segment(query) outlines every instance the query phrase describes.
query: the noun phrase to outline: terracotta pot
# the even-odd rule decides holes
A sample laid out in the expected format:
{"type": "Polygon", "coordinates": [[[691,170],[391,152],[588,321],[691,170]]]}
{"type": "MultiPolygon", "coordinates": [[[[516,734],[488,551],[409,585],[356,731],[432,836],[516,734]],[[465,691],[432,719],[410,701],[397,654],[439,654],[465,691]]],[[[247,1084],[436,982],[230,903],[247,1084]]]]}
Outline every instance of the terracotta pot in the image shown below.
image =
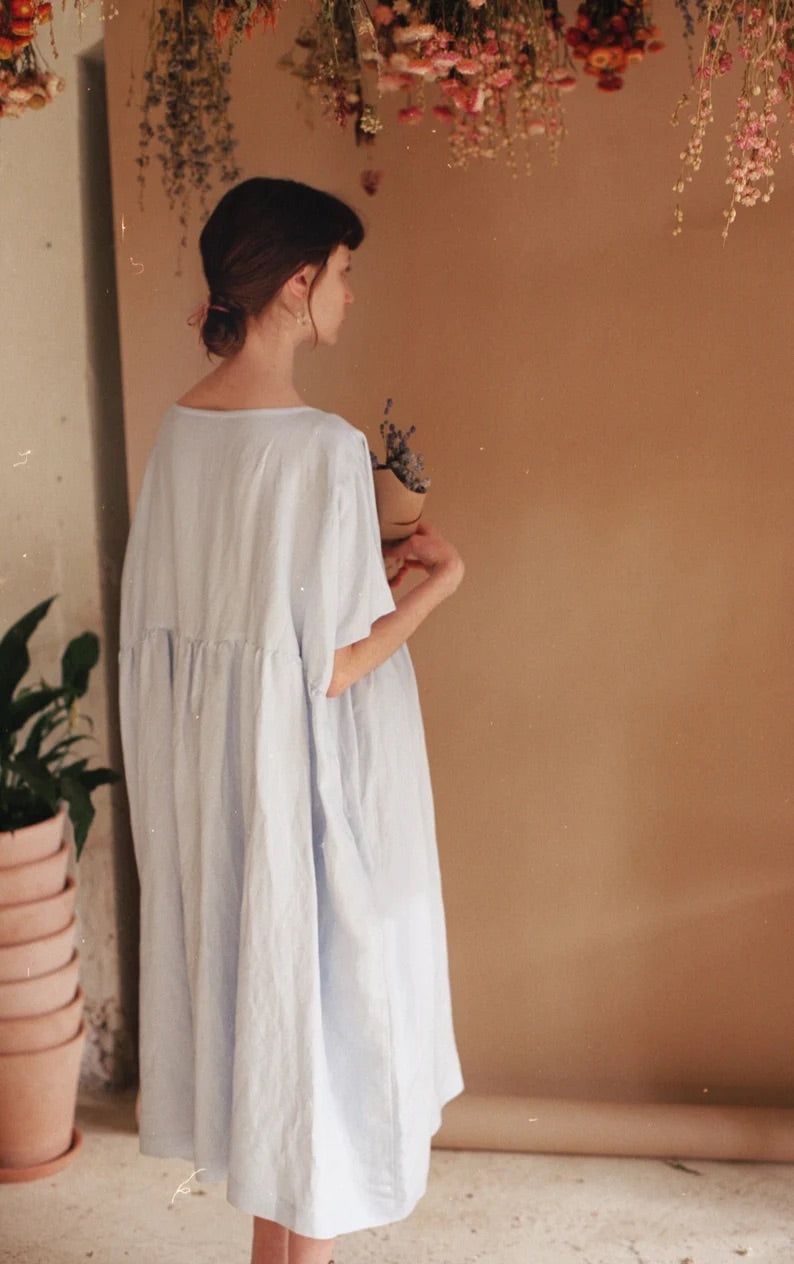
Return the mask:
{"type": "Polygon", "coordinates": [[[11,982],[0,982],[0,1020],[29,1017],[52,1012],[68,1004],[74,998],[78,982],[79,970],[79,958],[76,950],[67,964],[45,975],[11,982]]]}
{"type": "Polygon", "coordinates": [[[82,1133],[75,1127],[69,1149],[61,1155],[45,1163],[36,1165],[29,1168],[0,1168],[0,1184],[28,1182],[41,1179],[55,1175],[71,1162],[81,1150],[83,1141],[82,1133]]]}
{"type": "Polygon", "coordinates": [[[73,1039],[78,1033],[82,1018],[84,998],[82,990],[78,987],[75,997],[69,1004],[52,1012],[32,1017],[8,1019],[0,1019],[0,1055],[15,1053],[35,1052],[63,1044],[73,1039]]]}
{"type": "Polygon", "coordinates": [[[402,540],[413,534],[420,519],[424,508],[426,493],[413,491],[406,487],[392,469],[374,469],[373,474],[381,540],[387,542],[402,540]]]}
{"type": "Polygon", "coordinates": [[[64,836],[65,808],[55,816],[45,821],[10,832],[0,832],[0,869],[11,867],[42,859],[58,851],[64,836]]]}
{"type": "Polygon", "coordinates": [[[64,889],[56,895],[43,899],[18,904],[0,905],[0,947],[27,942],[54,934],[67,926],[74,914],[76,887],[73,879],[68,877],[64,889]]]}
{"type": "Polygon", "coordinates": [[[73,1143],[74,1121],[80,1064],[85,1040],[85,1029],[82,1025],[77,1035],[69,1042],[41,1051],[0,1055],[0,1169],[28,1169],[51,1161],[66,1153],[73,1143]]]}
{"type": "Polygon", "coordinates": [[[64,889],[69,854],[67,844],[63,841],[58,850],[49,856],[30,862],[0,869],[0,906],[5,905],[23,903],[46,898],[57,894],[64,889]]]}
{"type": "Polygon", "coordinates": [[[24,943],[0,947],[0,983],[35,978],[52,972],[67,963],[72,955],[77,920],[73,918],[66,927],[52,935],[24,943]]]}

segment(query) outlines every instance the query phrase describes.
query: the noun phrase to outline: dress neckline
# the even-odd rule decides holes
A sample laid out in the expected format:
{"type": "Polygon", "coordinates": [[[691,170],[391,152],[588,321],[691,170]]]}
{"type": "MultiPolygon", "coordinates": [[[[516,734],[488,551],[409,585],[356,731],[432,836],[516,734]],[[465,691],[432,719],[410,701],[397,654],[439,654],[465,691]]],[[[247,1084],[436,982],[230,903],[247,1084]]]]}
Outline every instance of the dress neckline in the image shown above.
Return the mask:
{"type": "Polygon", "coordinates": [[[268,407],[225,409],[219,409],[203,408],[174,402],[171,407],[175,410],[207,416],[213,418],[221,418],[233,416],[247,416],[261,414],[286,414],[307,411],[318,411],[311,406],[306,404],[277,407],[268,407]]]}

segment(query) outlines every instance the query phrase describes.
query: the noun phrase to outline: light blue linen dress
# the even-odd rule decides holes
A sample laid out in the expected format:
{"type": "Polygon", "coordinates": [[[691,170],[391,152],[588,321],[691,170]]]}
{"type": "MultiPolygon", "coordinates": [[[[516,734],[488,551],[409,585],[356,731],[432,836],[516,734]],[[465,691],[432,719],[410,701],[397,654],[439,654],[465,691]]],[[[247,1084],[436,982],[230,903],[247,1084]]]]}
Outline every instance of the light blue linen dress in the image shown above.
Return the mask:
{"type": "Polygon", "coordinates": [[[141,887],[141,1149],[145,1154],[189,1158],[205,1180],[226,1179],[231,1204],[311,1237],[328,1237],[400,1219],[409,1213],[426,1187],[430,1137],[439,1125],[441,1107],[463,1087],[451,1021],[447,958],[430,782],[414,673],[406,646],[337,698],[326,697],[335,649],[367,637],[374,621],[394,608],[381,555],[366,437],[340,418],[311,408],[210,412],[173,406],[165,416],[144,480],[124,567],[120,667],[124,759],[141,887]]]}

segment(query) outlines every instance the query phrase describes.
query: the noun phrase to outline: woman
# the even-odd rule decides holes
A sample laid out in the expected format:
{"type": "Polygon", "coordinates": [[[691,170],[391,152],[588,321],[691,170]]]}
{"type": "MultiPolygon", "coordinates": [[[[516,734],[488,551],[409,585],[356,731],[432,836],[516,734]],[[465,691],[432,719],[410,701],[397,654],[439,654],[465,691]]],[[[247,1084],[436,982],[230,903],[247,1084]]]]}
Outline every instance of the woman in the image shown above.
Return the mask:
{"type": "Polygon", "coordinates": [[[422,567],[427,578],[396,602],[384,576],[366,438],[341,418],[304,405],[294,385],[293,361],[300,345],[333,345],[351,300],[349,261],[364,233],[351,208],[329,195],[291,181],[251,179],[227,192],[201,232],[201,249],[209,296],[201,333],[208,351],[221,362],[168,411],[149,462],[128,547],[123,582],[121,677],[124,753],[141,887],[141,1150],[155,1156],[185,1156],[208,1179],[226,1179],[229,1202],[254,1216],[252,1264],[327,1264],[337,1235],[403,1218],[425,1191],[430,1141],[443,1105],[462,1088],[451,1022],[444,928],[427,763],[415,682],[405,642],[435,607],[457,589],[464,571],[456,550],[428,525],[391,551],[406,567],[422,567]]]}

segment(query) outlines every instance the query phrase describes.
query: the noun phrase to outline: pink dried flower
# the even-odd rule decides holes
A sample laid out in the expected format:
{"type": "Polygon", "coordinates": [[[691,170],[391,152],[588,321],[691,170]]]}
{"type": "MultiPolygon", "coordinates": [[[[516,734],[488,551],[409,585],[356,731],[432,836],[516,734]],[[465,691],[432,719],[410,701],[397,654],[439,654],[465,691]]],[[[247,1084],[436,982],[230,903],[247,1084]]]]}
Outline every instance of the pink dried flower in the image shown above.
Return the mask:
{"type": "Polygon", "coordinates": [[[409,71],[412,63],[412,59],[408,54],[400,52],[394,52],[389,59],[388,64],[392,70],[402,73],[409,71]]]}
{"type": "Polygon", "coordinates": [[[395,43],[401,45],[424,42],[433,38],[436,34],[436,29],[434,25],[430,24],[421,24],[419,25],[410,25],[406,27],[395,29],[393,37],[395,43]]]}
{"type": "Polygon", "coordinates": [[[478,114],[482,113],[485,103],[485,91],[482,85],[467,94],[465,108],[468,113],[473,114],[478,114]]]}
{"type": "Polygon", "coordinates": [[[557,89],[562,92],[569,92],[575,89],[578,81],[575,77],[569,73],[565,73],[555,79],[557,89]]]}
{"type": "Polygon", "coordinates": [[[508,68],[503,68],[490,77],[490,84],[496,89],[501,90],[505,89],[515,82],[515,77],[512,71],[508,68]]]}
{"type": "Polygon", "coordinates": [[[65,88],[65,80],[52,72],[47,72],[44,77],[43,84],[49,101],[54,100],[55,96],[65,88]]]}
{"type": "Polygon", "coordinates": [[[360,172],[360,182],[362,187],[368,196],[374,196],[377,192],[383,176],[382,170],[367,169],[360,172]]]}
{"type": "Polygon", "coordinates": [[[381,93],[387,93],[396,92],[404,88],[410,80],[408,76],[383,72],[378,76],[378,88],[381,93]]]}
{"type": "Polygon", "coordinates": [[[424,113],[421,107],[417,106],[409,106],[400,109],[398,112],[398,118],[400,122],[409,125],[416,125],[420,123],[424,117],[424,113]]]}
{"type": "Polygon", "coordinates": [[[410,73],[415,76],[425,79],[432,80],[438,77],[438,72],[434,61],[427,58],[416,58],[413,62],[410,69],[410,73]]]}

